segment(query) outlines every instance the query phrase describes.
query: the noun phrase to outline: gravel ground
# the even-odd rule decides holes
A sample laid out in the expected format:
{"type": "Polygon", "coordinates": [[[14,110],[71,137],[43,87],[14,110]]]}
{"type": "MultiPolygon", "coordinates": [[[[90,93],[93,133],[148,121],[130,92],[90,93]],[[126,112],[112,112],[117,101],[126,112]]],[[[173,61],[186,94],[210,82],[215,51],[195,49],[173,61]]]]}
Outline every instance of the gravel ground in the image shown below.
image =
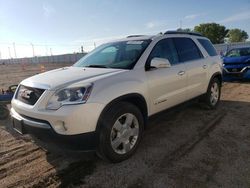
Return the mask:
{"type": "Polygon", "coordinates": [[[145,132],[141,143],[137,151],[134,156],[127,160],[118,164],[110,164],[97,158],[94,153],[81,153],[66,151],[61,146],[55,146],[51,143],[43,143],[38,140],[31,139],[28,135],[22,136],[15,134],[8,128],[10,124],[9,120],[0,122],[0,187],[14,187],[18,186],[33,187],[99,187],[126,187],[130,188],[139,187],[230,187],[250,187],[250,88],[250,84],[246,83],[228,83],[223,86],[222,102],[216,110],[208,110],[196,102],[192,102],[179,106],[150,118],[148,127],[145,132]]]}

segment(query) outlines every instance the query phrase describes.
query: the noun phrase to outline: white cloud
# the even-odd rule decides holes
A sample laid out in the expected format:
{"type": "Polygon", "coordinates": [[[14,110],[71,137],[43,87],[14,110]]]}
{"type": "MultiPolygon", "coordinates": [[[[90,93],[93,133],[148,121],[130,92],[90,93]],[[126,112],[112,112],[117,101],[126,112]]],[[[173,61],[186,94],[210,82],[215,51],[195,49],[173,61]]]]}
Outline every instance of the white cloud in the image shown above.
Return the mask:
{"type": "Polygon", "coordinates": [[[159,28],[157,29],[164,27],[166,27],[166,21],[151,21],[147,23],[146,24],[146,28],[148,29],[152,29],[159,28]]]}
{"type": "Polygon", "coordinates": [[[148,22],[146,25],[147,28],[151,29],[155,27],[156,27],[156,23],[152,22],[148,22]]]}
{"type": "Polygon", "coordinates": [[[185,19],[190,20],[192,20],[198,17],[199,16],[201,15],[199,14],[193,14],[189,15],[187,15],[183,18],[185,19]]]}
{"type": "Polygon", "coordinates": [[[51,16],[51,13],[52,15],[55,11],[55,10],[51,5],[47,4],[43,4],[43,15],[47,18],[51,16]]]}
{"type": "Polygon", "coordinates": [[[237,21],[250,20],[250,11],[245,11],[247,12],[240,12],[242,13],[235,14],[224,19],[218,22],[223,23],[235,22],[237,21]]]}

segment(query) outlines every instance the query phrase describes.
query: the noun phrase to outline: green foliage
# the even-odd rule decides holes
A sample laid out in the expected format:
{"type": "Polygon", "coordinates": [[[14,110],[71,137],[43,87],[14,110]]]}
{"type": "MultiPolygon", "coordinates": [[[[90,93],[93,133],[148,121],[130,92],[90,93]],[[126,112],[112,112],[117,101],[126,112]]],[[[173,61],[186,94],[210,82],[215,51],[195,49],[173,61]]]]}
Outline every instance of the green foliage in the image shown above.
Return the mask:
{"type": "Polygon", "coordinates": [[[224,43],[224,39],[226,36],[228,32],[228,31],[225,26],[215,23],[204,23],[197,26],[195,26],[194,31],[197,32],[201,33],[201,34],[210,39],[213,44],[215,44],[224,43]]]}
{"type": "Polygon", "coordinates": [[[235,28],[236,29],[231,29],[228,33],[229,42],[245,42],[246,40],[247,38],[248,40],[248,36],[247,32],[246,32],[243,30],[242,30],[235,28]]]}

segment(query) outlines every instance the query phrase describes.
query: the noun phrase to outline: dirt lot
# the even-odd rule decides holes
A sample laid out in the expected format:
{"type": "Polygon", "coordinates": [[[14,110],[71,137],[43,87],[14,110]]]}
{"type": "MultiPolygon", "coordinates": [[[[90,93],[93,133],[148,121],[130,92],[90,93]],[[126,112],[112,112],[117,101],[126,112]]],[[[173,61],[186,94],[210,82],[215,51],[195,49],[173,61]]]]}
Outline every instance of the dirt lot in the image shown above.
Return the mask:
{"type": "Polygon", "coordinates": [[[24,79],[30,76],[40,73],[44,71],[48,71],[57,68],[72,65],[63,63],[60,64],[56,63],[52,63],[50,64],[8,64],[4,65],[0,64],[0,89],[7,89],[8,86],[15,84],[17,84],[24,79]]]}
{"type": "Polygon", "coordinates": [[[92,153],[78,153],[66,151],[62,148],[53,146],[51,143],[43,143],[38,140],[32,141],[29,136],[21,136],[13,133],[9,128],[10,124],[9,120],[0,123],[0,187],[13,187],[18,186],[37,187],[54,186],[69,187],[77,186],[82,187],[126,187],[130,188],[139,187],[231,187],[250,187],[250,88],[250,84],[246,83],[226,83],[223,87],[223,94],[221,103],[217,110],[211,111],[204,108],[198,103],[194,102],[179,106],[170,111],[166,111],[151,118],[147,129],[142,140],[140,147],[134,156],[128,160],[118,164],[109,164],[99,159],[92,153]]]}

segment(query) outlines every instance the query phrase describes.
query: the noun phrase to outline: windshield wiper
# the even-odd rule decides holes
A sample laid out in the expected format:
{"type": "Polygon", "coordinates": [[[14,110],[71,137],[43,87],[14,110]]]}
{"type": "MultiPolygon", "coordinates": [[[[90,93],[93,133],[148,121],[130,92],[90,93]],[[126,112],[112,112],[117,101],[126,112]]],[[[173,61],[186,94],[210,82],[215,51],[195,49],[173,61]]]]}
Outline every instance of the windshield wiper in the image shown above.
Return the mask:
{"type": "Polygon", "coordinates": [[[89,66],[85,66],[87,67],[100,68],[109,68],[107,66],[103,65],[87,65],[89,66]]]}

